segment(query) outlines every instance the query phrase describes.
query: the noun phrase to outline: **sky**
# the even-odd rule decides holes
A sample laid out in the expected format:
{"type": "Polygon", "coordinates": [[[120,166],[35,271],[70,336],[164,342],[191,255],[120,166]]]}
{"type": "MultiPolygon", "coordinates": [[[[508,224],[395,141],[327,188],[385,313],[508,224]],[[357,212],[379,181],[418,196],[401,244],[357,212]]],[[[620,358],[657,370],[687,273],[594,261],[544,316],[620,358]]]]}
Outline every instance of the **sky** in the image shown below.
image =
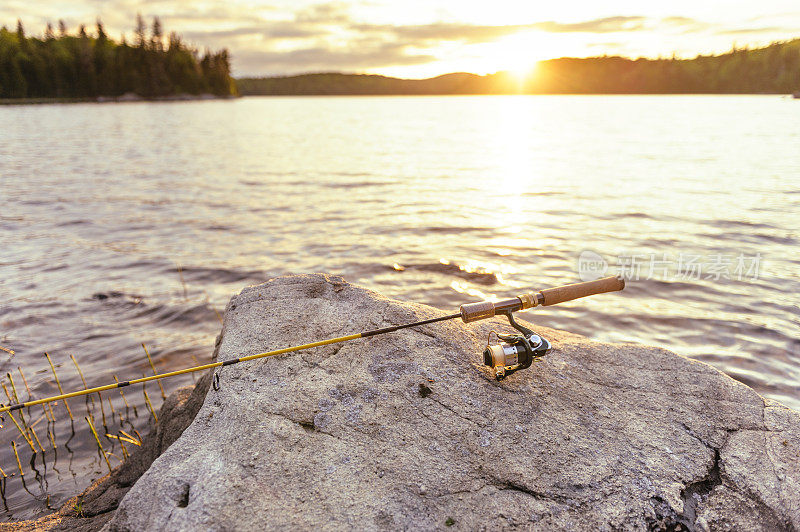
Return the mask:
{"type": "Polygon", "coordinates": [[[409,78],[423,78],[451,72],[491,73],[508,70],[522,73],[534,67],[538,60],[568,56],[624,55],[628,57],[693,56],[728,51],[733,47],[756,46],[775,41],[800,37],[800,0],[725,1],[673,0],[666,2],[643,2],[639,0],[569,1],[553,2],[498,0],[373,0],[355,1],[257,0],[0,0],[0,23],[12,29],[21,18],[28,34],[42,34],[46,23],[63,19],[74,33],[80,23],[91,27],[100,16],[110,36],[118,39],[124,32],[129,41],[137,12],[149,20],[158,15],[166,31],[176,31],[198,48],[230,49],[235,76],[263,76],[332,71],[374,73],[409,78]]]}

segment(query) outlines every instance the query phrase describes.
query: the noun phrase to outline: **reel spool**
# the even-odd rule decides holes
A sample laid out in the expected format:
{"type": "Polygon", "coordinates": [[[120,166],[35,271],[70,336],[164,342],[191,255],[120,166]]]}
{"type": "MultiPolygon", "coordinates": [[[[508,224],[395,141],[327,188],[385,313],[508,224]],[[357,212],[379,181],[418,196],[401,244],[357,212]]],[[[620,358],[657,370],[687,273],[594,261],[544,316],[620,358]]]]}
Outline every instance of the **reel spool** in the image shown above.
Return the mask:
{"type": "Polygon", "coordinates": [[[514,371],[529,368],[534,360],[545,355],[551,347],[550,342],[536,334],[531,330],[519,324],[515,321],[511,312],[504,313],[510,324],[523,334],[500,334],[493,331],[489,334],[486,348],[483,353],[484,365],[492,367],[497,381],[501,380],[514,371]],[[492,333],[497,337],[498,343],[492,344],[491,339],[492,333]]]}

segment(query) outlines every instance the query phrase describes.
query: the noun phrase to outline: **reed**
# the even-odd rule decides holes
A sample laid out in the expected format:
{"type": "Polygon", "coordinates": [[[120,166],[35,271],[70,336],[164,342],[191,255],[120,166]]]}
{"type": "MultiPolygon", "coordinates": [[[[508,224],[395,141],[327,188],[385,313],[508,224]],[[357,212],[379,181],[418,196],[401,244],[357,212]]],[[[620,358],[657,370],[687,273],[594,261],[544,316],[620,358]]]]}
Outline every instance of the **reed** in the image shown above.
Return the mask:
{"type": "MultiPolygon", "coordinates": [[[[25,387],[28,398],[28,401],[32,400],[33,396],[28,382],[21,367],[22,366],[18,366],[18,371],[23,382],[25,387]]],[[[55,422],[55,420],[50,418],[48,415],[47,409],[45,405],[41,405],[46,418],[50,423],[50,421],[55,422]]]]}
{"type": "MultiPolygon", "coordinates": [[[[122,398],[126,408],[127,409],[131,408],[123,392],[120,388],[119,392],[122,398]]],[[[115,375],[113,375],[113,380],[114,378],[115,383],[119,383],[118,377],[115,375]]]]}
{"type": "Polygon", "coordinates": [[[109,461],[101,442],[99,437],[92,422],[88,415],[84,418],[87,422],[98,446],[98,448],[104,459],[110,472],[112,469],[109,461]]]}
{"type": "Polygon", "coordinates": [[[141,437],[138,433],[139,432],[136,433],[139,439],[138,440],[126,432],[120,428],[119,433],[126,437],[128,442],[141,447],[142,442],[141,437]]]}
{"type": "Polygon", "coordinates": [[[28,400],[32,400],[32,393],[29,385],[21,367],[19,366],[17,367],[18,371],[23,382],[28,396],[28,400]]]}
{"type": "MultiPolygon", "coordinates": [[[[26,432],[22,428],[11,413],[9,411],[8,415],[22,436],[31,448],[32,452],[36,453],[36,450],[34,446],[32,441],[26,432]]],[[[14,443],[16,442],[11,442],[14,443]]]]}
{"type": "Polygon", "coordinates": [[[4,382],[0,382],[0,386],[2,386],[2,388],[10,404],[13,404],[13,400],[11,395],[6,387],[4,382]]]}
{"type": "Polygon", "coordinates": [[[46,415],[42,415],[30,424],[30,427],[34,427],[38,424],[44,419],[46,419],[46,415]]]}
{"type": "Polygon", "coordinates": [[[123,459],[127,459],[130,455],[125,447],[124,442],[132,443],[138,445],[138,443],[133,440],[127,438],[120,435],[121,431],[117,435],[105,434],[106,437],[112,439],[117,440],[120,444],[123,456],[123,459]]]}
{"type": "Polygon", "coordinates": [[[48,421],[48,423],[55,423],[55,419],[51,417],[47,407],[46,408],[44,404],[40,406],[42,406],[43,412],[46,417],[48,421]]]}
{"type": "Polygon", "coordinates": [[[41,443],[35,431],[31,425],[28,429],[32,435],[39,447],[43,454],[45,452],[44,448],[41,443]]]}
{"type": "MultiPolygon", "coordinates": [[[[119,390],[120,396],[121,396],[125,405],[126,409],[126,413],[127,415],[127,410],[132,407],[131,406],[128,402],[124,393],[120,388],[119,390]]],[[[138,418],[138,413],[136,408],[134,404],[133,406],[134,416],[138,418]]],[[[113,375],[113,376],[115,383],[119,384],[119,381],[116,375],[113,375]]]]}
{"type": "MultiPolygon", "coordinates": [[[[85,379],[84,375],[79,365],[77,360],[74,355],[70,354],[71,359],[78,372],[84,386],[84,389],[88,389],[87,383],[85,379]]],[[[99,399],[102,417],[103,427],[107,426],[105,411],[103,405],[103,398],[100,392],[97,392],[99,399]]],[[[90,397],[93,406],[95,404],[93,398],[90,397]]]]}
{"type": "Polygon", "coordinates": [[[106,397],[108,404],[109,405],[112,417],[112,422],[116,417],[120,417],[120,423],[122,420],[121,416],[122,415],[118,416],[115,410],[111,401],[110,397],[106,397]]]}
{"type": "MultiPolygon", "coordinates": [[[[153,374],[156,375],[158,374],[150,355],[144,343],[141,343],[142,346],[146,354],[147,358],[152,370],[153,374]]],[[[157,383],[160,389],[160,392],[162,397],[162,401],[166,399],[166,396],[162,385],[160,380],[156,380],[157,383]]]]}
{"type": "MultiPolygon", "coordinates": [[[[191,356],[192,361],[194,362],[195,366],[199,366],[200,364],[199,360],[197,358],[193,353],[191,356]]],[[[193,382],[196,382],[196,378],[194,374],[194,373],[191,374],[193,382]]]]}
{"type": "Polygon", "coordinates": [[[12,440],[12,446],[13,450],[21,477],[24,477],[24,472],[22,468],[20,459],[17,451],[17,447],[16,442],[12,440]]]}
{"type": "Polygon", "coordinates": [[[13,378],[12,374],[10,372],[6,372],[8,373],[6,374],[12,389],[13,395],[17,403],[19,403],[20,402],[19,397],[13,378]]]}
{"type": "Polygon", "coordinates": [[[0,475],[2,475],[2,478],[7,478],[8,476],[2,468],[1,466],[0,468],[0,475]]]}
{"type": "Polygon", "coordinates": [[[58,450],[56,444],[55,440],[55,436],[49,424],[48,424],[47,428],[48,438],[50,441],[54,451],[58,450]]]}
{"type": "MultiPolygon", "coordinates": [[[[10,373],[11,372],[7,372],[7,377],[11,386],[12,391],[14,400],[12,401],[8,391],[4,384],[3,387],[4,391],[10,402],[14,402],[19,403],[19,397],[12,377],[10,373]]],[[[22,422],[22,426],[27,429],[28,425],[24,415],[23,409],[19,410],[20,421],[22,422]]]]}
{"type": "Polygon", "coordinates": [[[177,269],[180,279],[183,288],[184,300],[188,300],[188,296],[187,289],[184,277],[182,272],[182,268],[180,264],[176,263],[177,269]]]}
{"type": "MultiPolygon", "coordinates": [[[[84,390],[88,388],[87,383],[81,370],[76,360],[72,354],[70,356],[78,372],[84,386],[84,390]]],[[[89,395],[86,400],[87,408],[87,412],[89,409],[89,402],[91,401],[92,406],[94,406],[94,401],[93,396],[89,395]]]]}
{"type": "MultiPolygon", "coordinates": [[[[19,402],[19,396],[11,373],[7,371],[7,377],[10,383],[13,394],[15,399],[19,402]]],[[[24,409],[20,409],[19,414],[20,420],[24,428],[29,429],[33,427],[32,423],[29,427],[28,419],[27,421],[24,414],[24,409]]],[[[30,407],[27,411],[30,417],[30,407]]]]}
{"type": "Polygon", "coordinates": [[[0,350],[1,350],[8,353],[13,356],[14,354],[15,356],[15,351],[11,349],[1,346],[0,345],[0,350]]]}
{"type": "Polygon", "coordinates": [[[125,444],[124,446],[123,440],[119,439],[120,446],[122,451],[123,459],[123,460],[127,460],[130,456],[126,449],[125,444]]]}
{"type": "MultiPolygon", "coordinates": [[[[60,394],[64,394],[61,384],[56,372],[55,368],[49,355],[46,351],[45,355],[48,361],[55,379],[60,394]]],[[[74,418],[70,408],[66,399],[64,399],[63,402],[71,421],[74,421],[74,418]]]]}
{"type": "Polygon", "coordinates": [[[146,386],[147,385],[143,384],[143,395],[147,406],[156,423],[158,423],[158,419],[152,404],[146,390],[146,386]]]}

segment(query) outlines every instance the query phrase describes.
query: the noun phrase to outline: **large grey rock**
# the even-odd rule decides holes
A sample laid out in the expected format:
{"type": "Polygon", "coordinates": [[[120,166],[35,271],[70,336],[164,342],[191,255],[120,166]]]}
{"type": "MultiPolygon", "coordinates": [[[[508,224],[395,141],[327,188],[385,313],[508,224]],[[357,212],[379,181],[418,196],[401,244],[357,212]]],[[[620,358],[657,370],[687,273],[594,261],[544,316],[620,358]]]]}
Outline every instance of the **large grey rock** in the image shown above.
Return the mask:
{"type": "MultiPolygon", "coordinates": [[[[788,529],[800,527],[800,415],[759,395],[707,365],[653,347],[598,343],[569,333],[539,328],[553,343],[553,351],[527,371],[517,372],[498,384],[480,361],[488,330],[508,328],[500,319],[469,325],[453,321],[220,369],[220,390],[210,389],[194,421],[127,493],[106,530],[187,530],[332,529],[491,529],[508,527],[582,529],[788,529]]],[[[309,275],[278,278],[244,290],[229,303],[218,353],[221,360],[358,331],[442,315],[431,307],[394,301],[331,276],[309,275]]]]}

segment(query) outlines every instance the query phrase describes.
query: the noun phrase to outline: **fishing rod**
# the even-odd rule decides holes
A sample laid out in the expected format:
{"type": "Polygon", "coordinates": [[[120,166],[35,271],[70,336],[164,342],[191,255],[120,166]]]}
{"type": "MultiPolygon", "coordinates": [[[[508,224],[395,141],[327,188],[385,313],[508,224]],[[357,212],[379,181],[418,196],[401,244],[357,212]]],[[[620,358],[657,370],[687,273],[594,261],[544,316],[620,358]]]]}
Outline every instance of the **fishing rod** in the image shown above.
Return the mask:
{"type": "Polygon", "coordinates": [[[435,318],[381,328],[329,339],[206,364],[72,392],[35,400],[0,406],[0,414],[32,406],[58,401],[166,378],[288,353],[375,336],[409,328],[460,318],[465,324],[497,316],[505,316],[509,322],[520,334],[499,334],[492,331],[483,354],[484,364],[492,368],[497,379],[501,380],[511,372],[529,367],[534,359],[544,356],[551,347],[549,342],[514,320],[513,313],[538,306],[548,306],[592,295],[622,290],[625,285],[623,278],[611,277],[547,289],[496,302],[486,301],[460,305],[460,312],[435,318]],[[491,344],[492,333],[497,337],[499,343],[491,344]]]}

